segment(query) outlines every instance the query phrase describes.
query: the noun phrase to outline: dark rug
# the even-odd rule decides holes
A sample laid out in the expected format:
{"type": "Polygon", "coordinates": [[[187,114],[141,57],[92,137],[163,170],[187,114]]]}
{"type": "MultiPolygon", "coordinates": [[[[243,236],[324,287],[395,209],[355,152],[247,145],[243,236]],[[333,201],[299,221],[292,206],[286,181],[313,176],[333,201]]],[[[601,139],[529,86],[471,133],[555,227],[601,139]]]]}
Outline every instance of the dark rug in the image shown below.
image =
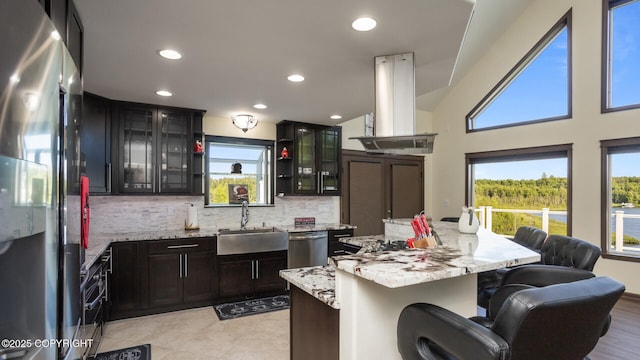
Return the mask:
{"type": "Polygon", "coordinates": [[[144,344],[133,347],[111,351],[97,354],[94,360],[151,360],[151,344],[144,344]]]}
{"type": "Polygon", "coordinates": [[[280,295],[278,296],[228,303],[213,306],[220,320],[225,320],[274,311],[278,310],[287,309],[289,308],[289,295],[280,295]]]}

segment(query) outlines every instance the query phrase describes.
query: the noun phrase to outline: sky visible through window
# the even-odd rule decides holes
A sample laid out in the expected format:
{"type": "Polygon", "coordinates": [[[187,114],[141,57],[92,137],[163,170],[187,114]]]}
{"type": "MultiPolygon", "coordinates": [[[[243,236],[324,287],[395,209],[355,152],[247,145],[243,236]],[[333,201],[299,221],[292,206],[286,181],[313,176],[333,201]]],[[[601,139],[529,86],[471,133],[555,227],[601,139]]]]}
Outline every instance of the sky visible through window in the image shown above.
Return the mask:
{"type": "Polygon", "coordinates": [[[210,162],[210,173],[223,174],[225,175],[215,175],[215,177],[223,177],[228,174],[230,174],[231,168],[231,164],[235,162],[240,162],[242,165],[242,170],[243,174],[257,174],[257,163],[264,150],[263,146],[238,145],[228,144],[218,144],[212,143],[209,148],[209,153],[212,158],[229,160],[226,162],[210,162]]]}
{"type": "Polygon", "coordinates": [[[528,121],[568,115],[568,109],[567,36],[568,32],[566,27],[541,51],[503,91],[500,95],[479,114],[475,118],[476,127],[481,128],[505,125],[528,121]]]}
{"type": "Polygon", "coordinates": [[[640,20],[640,1],[636,1],[616,8],[612,11],[612,20],[611,69],[611,93],[610,106],[615,107],[630,105],[640,104],[640,28],[638,24],[640,20]]]}
{"type": "Polygon", "coordinates": [[[560,158],[558,159],[549,159],[505,162],[489,163],[483,163],[474,165],[475,179],[485,179],[500,180],[511,179],[515,180],[530,179],[538,179],[542,178],[543,173],[550,176],[567,178],[567,162],[566,158],[560,158]]]}

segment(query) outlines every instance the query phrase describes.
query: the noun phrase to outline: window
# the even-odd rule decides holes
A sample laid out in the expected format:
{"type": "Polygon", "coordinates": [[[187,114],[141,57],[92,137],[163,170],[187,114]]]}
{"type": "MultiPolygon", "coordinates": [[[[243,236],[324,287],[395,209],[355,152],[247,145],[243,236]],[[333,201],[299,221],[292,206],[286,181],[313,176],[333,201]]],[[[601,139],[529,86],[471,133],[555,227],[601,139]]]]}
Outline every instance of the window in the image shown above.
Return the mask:
{"type": "Polygon", "coordinates": [[[602,176],[602,244],[603,256],[627,260],[640,261],[640,137],[601,141],[603,175],[602,176]]]}
{"type": "Polygon", "coordinates": [[[250,204],[266,205],[273,204],[273,155],[274,141],[214,136],[206,136],[206,164],[208,184],[205,199],[206,204],[210,206],[228,205],[242,203],[242,199],[247,199],[250,204]]]}
{"type": "Polygon", "coordinates": [[[481,101],[476,105],[466,117],[467,123],[467,132],[499,128],[537,122],[571,118],[571,11],[569,11],[481,101]]]}
{"type": "Polygon", "coordinates": [[[611,0],[603,2],[607,8],[603,11],[604,16],[603,23],[603,70],[603,111],[611,110],[621,110],[640,107],[640,29],[637,25],[640,14],[640,1],[634,0],[611,0]]]}
{"type": "Polygon", "coordinates": [[[571,234],[571,180],[570,175],[571,145],[558,145],[533,148],[517,149],[466,154],[467,172],[467,203],[474,207],[483,225],[488,229],[500,234],[512,236],[520,226],[533,226],[543,229],[548,233],[566,235],[571,234]]]}

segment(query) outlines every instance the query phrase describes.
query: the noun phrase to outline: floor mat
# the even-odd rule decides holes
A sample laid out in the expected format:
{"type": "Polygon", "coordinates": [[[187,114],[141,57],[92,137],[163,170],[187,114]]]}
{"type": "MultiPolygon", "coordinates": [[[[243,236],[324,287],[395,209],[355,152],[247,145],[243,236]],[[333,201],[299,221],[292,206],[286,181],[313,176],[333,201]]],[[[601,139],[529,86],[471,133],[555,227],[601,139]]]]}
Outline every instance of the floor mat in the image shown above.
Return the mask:
{"type": "Polygon", "coordinates": [[[259,299],[255,299],[217,305],[213,306],[220,320],[226,320],[246,316],[264,313],[278,310],[287,309],[289,308],[289,295],[281,295],[277,296],[259,299]]]}
{"type": "Polygon", "coordinates": [[[144,345],[140,345],[123,349],[116,350],[97,354],[94,360],[119,360],[123,359],[130,360],[151,360],[151,344],[145,344],[144,345]]]}

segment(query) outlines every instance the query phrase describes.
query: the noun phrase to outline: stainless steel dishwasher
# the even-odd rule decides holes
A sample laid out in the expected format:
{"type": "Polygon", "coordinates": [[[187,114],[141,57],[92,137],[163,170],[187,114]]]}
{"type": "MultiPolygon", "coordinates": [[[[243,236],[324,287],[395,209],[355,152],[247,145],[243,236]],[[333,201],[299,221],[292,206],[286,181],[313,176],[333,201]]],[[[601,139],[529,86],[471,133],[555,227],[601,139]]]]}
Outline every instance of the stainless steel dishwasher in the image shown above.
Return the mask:
{"type": "Polygon", "coordinates": [[[328,261],[327,253],[328,249],[328,231],[310,231],[308,232],[289,232],[288,259],[288,268],[296,268],[321,265],[326,265],[328,261]]]}

